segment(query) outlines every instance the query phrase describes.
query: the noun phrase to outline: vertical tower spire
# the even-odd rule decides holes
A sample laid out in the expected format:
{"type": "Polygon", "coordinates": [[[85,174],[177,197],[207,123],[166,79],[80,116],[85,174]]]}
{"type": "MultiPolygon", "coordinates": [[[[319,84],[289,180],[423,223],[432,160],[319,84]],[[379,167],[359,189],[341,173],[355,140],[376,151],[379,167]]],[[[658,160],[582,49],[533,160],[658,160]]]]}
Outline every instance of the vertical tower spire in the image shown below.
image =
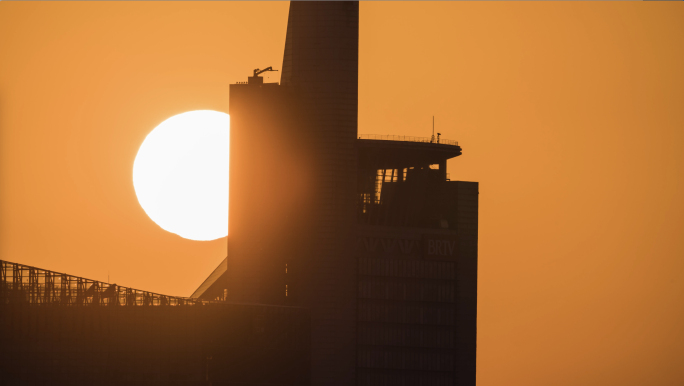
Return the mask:
{"type": "Polygon", "coordinates": [[[354,255],[356,215],[357,155],[356,148],[358,112],[358,68],[359,2],[310,2],[292,1],[290,7],[282,70],[281,86],[295,88],[301,97],[301,104],[307,123],[307,136],[311,143],[314,173],[316,180],[310,210],[316,222],[308,236],[311,247],[299,268],[293,267],[293,272],[300,271],[300,304],[310,308],[312,313],[312,385],[355,385],[357,268],[354,255]]]}

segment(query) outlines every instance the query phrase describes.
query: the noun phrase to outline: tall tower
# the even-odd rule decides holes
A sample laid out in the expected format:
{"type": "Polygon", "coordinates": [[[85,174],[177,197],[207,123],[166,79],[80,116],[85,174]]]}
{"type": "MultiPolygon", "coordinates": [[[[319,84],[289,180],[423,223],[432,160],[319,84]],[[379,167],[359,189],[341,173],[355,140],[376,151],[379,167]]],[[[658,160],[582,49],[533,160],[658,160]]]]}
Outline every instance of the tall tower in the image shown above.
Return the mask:
{"type": "Polygon", "coordinates": [[[305,252],[306,259],[297,267],[300,283],[298,304],[312,308],[312,385],[351,385],[355,383],[356,353],[356,262],[353,256],[355,242],[357,162],[356,148],[358,113],[358,56],[359,2],[291,2],[290,7],[281,82],[283,87],[294,87],[301,93],[302,101],[301,112],[309,119],[312,155],[316,161],[312,164],[315,184],[310,208],[313,220],[310,234],[305,236],[310,249],[305,252]]]}
{"type": "Polygon", "coordinates": [[[257,70],[247,83],[230,85],[231,136],[228,257],[216,273],[217,281],[207,283],[225,290],[224,299],[235,302],[281,304],[305,307],[311,309],[311,380],[313,385],[351,385],[355,383],[356,355],[356,311],[357,273],[353,247],[356,239],[357,150],[358,56],[358,2],[292,2],[290,7],[281,84],[264,84],[257,70]]]}

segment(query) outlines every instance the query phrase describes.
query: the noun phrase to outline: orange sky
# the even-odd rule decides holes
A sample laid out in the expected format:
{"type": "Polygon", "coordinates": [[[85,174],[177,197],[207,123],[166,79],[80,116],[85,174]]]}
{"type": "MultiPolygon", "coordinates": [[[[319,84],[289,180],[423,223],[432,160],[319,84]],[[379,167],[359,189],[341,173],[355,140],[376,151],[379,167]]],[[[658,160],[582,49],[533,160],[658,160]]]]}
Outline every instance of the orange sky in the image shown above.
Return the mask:
{"type": "MultiPolygon", "coordinates": [[[[480,265],[478,353],[478,385],[684,385],[684,240],[684,156],[684,4],[680,2],[503,2],[399,3],[361,3],[359,90],[359,133],[430,136],[432,114],[444,138],[460,140],[464,155],[449,163],[451,179],[480,181],[480,265]]],[[[288,3],[132,3],[0,2],[0,255],[2,259],[101,280],[147,290],[188,296],[226,254],[225,239],[208,242],[185,240],[156,226],[139,206],[132,185],[132,162],[143,139],[158,123],[175,114],[198,109],[228,110],[228,84],[245,80],[255,67],[281,67],[288,3]]]]}

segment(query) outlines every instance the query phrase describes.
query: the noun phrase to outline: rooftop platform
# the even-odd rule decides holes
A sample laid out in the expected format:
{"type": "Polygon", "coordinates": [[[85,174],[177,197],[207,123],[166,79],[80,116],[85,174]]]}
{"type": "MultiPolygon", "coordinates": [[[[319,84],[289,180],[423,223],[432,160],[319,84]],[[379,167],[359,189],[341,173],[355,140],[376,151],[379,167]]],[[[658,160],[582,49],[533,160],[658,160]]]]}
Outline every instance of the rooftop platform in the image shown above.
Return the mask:
{"type": "Polygon", "coordinates": [[[456,141],[438,138],[432,138],[390,135],[359,135],[357,141],[359,152],[359,163],[364,164],[370,164],[379,169],[397,169],[438,164],[462,154],[461,148],[456,141]]]}

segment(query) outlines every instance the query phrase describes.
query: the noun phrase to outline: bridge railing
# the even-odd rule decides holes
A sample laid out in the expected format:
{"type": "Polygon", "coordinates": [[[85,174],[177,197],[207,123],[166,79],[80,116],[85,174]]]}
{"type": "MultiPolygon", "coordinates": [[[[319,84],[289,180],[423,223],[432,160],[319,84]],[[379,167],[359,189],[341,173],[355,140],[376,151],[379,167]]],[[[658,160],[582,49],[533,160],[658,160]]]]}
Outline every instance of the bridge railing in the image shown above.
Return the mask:
{"type": "Polygon", "coordinates": [[[86,305],[149,306],[175,306],[196,304],[195,300],[188,298],[164,295],[70,275],[51,271],[16,263],[0,260],[0,304],[13,304],[17,303],[32,304],[47,304],[81,306],[86,305]]]}
{"type": "Polygon", "coordinates": [[[458,141],[441,138],[439,136],[435,137],[418,137],[412,136],[390,135],[366,134],[361,134],[357,137],[360,139],[381,140],[397,141],[416,142],[427,143],[442,144],[447,145],[458,146],[458,141]]]}

